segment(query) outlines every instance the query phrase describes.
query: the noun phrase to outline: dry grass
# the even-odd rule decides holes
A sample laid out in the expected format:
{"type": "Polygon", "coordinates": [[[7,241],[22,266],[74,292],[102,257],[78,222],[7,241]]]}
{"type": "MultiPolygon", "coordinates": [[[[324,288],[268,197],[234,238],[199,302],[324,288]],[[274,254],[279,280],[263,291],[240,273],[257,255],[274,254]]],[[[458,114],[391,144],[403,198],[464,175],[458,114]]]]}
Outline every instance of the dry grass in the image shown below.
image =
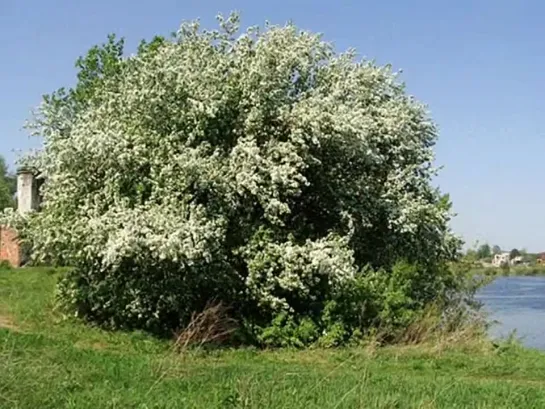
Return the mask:
{"type": "Polygon", "coordinates": [[[9,315],[2,313],[0,313],[0,328],[7,329],[14,331],[20,331],[20,327],[14,323],[14,320],[9,315]]]}
{"type": "Polygon", "coordinates": [[[184,350],[190,347],[200,347],[211,344],[219,345],[228,342],[237,328],[237,322],[229,316],[229,308],[220,303],[209,303],[201,313],[194,313],[187,327],[179,332],[176,337],[175,346],[176,350],[184,350]]]}
{"type": "Polygon", "coordinates": [[[481,352],[490,351],[491,344],[487,334],[486,320],[484,316],[474,315],[470,317],[462,313],[453,313],[447,316],[441,314],[441,310],[434,306],[431,306],[409,324],[404,330],[398,332],[392,340],[392,330],[384,330],[378,329],[376,333],[368,337],[365,343],[365,348],[370,355],[378,348],[386,344],[393,344],[399,347],[412,347],[423,348],[431,352],[439,352],[451,349],[481,352]]]}

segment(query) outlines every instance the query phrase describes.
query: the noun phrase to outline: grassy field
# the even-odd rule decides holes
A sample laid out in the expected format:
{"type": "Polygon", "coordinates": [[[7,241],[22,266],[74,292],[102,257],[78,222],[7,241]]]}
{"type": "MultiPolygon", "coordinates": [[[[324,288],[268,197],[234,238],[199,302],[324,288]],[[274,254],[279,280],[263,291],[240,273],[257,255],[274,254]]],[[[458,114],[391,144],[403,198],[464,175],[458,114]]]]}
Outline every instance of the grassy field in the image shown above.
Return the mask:
{"type": "Polygon", "coordinates": [[[53,309],[53,294],[56,275],[53,270],[23,270],[0,271],[0,408],[254,408],[541,408],[545,408],[545,355],[513,345],[494,347],[481,344],[409,346],[332,350],[278,351],[233,350],[175,353],[169,341],[160,341],[140,333],[110,333],[75,322],[65,320],[53,309]]]}

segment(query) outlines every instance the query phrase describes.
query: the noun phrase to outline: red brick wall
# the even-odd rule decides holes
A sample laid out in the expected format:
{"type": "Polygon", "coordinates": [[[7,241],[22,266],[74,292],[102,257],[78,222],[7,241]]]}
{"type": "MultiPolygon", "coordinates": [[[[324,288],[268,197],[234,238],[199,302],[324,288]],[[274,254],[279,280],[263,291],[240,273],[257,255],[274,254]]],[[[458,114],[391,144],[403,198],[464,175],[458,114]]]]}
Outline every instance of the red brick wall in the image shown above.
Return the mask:
{"type": "Polygon", "coordinates": [[[0,225],[0,261],[7,261],[14,267],[19,267],[21,263],[21,253],[19,244],[17,240],[17,236],[15,231],[9,228],[0,225]]]}

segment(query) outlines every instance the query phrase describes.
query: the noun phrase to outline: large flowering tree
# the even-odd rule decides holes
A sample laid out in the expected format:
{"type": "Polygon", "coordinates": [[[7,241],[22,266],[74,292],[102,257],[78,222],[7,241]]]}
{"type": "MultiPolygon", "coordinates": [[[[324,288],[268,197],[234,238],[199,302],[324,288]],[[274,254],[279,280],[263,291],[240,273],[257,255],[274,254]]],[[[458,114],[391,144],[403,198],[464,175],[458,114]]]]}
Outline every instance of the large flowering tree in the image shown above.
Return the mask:
{"type": "Polygon", "coordinates": [[[60,286],[60,299],[84,317],[115,326],[139,327],[157,331],[181,326],[210,299],[225,301],[239,318],[262,326],[275,317],[311,317],[319,327],[325,304],[366,271],[366,265],[388,273],[399,259],[418,267],[418,279],[409,296],[423,304],[449,287],[441,266],[455,255],[459,243],[448,230],[450,204],[430,183],[435,173],[432,163],[436,129],[423,106],[407,95],[390,68],[356,60],[354,51],[339,54],[317,35],[297,29],[294,25],[251,28],[239,35],[238,16],[222,19],[218,31],[202,31],[196,22],[184,24],[171,40],[160,38],[141,45],[137,54],[123,59],[123,44],[112,37],[106,45],[94,48],[79,62],[78,86],[71,90],[58,92],[46,98],[33,125],[44,140],[43,150],[31,160],[46,182],[43,187],[43,208],[27,220],[23,235],[31,244],[37,261],[67,264],[75,268],[60,286]]]}

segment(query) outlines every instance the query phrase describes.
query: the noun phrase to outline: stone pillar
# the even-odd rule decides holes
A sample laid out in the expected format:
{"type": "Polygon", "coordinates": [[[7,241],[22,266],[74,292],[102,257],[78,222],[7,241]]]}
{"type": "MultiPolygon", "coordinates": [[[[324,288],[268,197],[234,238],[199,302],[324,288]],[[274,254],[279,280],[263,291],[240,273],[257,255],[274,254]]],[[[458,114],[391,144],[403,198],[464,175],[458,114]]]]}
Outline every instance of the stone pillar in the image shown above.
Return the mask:
{"type": "Polygon", "coordinates": [[[38,209],[39,201],[39,192],[37,180],[33,171],[22,167],[17,173],[17,204],[18,212],[22,214],[38,209]]]}
{"type": "MultiPolygon", "coordinates": [[[[40,204],[39,181],[36,177],[36,173],[31,169],[25,168],[20,168],[17,173],[17,209],[20,214],[24,214],[38,209],[40,204]]],[[[0,261],[7,261],[14,267],[18,267],[25,264],[29,259],[28,251],[22,246],[17,236],[17,232],[12,229],[5,226],[0,226],[0,261]]]]}

